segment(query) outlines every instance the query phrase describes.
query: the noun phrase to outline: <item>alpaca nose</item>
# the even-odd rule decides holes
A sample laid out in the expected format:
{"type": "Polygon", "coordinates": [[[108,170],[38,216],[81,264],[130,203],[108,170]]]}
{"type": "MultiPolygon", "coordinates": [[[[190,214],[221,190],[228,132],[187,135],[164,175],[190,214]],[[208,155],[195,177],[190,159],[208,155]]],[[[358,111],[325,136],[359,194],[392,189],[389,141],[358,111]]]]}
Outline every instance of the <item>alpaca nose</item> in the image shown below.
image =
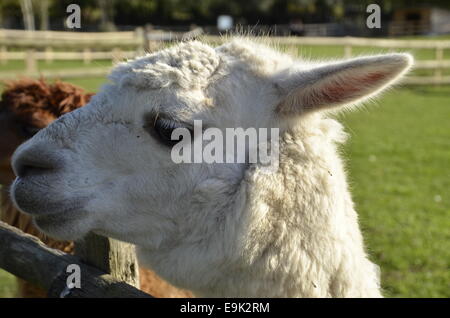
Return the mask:
{"type": "Polygon", "coordinates": [[[45,144],[39,144],[31,145],[27,142],[18,148],[13,155],[12,162],[13,172],[19,177],[23,177],[47,173],[53,171],[61,165],[61,156],[54,150],[45,144]]]}

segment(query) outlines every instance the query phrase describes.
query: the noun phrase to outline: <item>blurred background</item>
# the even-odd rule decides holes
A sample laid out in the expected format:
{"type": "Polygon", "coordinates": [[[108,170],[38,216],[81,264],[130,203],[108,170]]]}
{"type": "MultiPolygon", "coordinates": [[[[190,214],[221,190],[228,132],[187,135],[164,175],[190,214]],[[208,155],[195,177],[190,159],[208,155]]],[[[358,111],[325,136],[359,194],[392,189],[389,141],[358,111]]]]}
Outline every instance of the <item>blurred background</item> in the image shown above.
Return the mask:
{"type": "MultiPolygon", "coordinates": [[[[321,0],[120,0],[0,0],[0,92],[4,87],[4,81],[27,77],[38,78],[42,76],[51,81],[60,79],[79,86],[90,92],[96,92],[106,80],[105,76],[113,65],[128,58],[163,48],[175,42],[199,37],[215,45],[222,43],[221,34],[249,33],[275,43],[281,49],[300,58],[321,59],[349,58],[356,55],[389,52],[411,52],[417,60],[415,69],[405,80],[403,85],[387,93],[375,103],[352,113],[338,116],[352,137],[342,150],[347,162],[350,182],[367,247],[373,261],[381,267],[382,286],[387,297],[450,297],[450,205],[449,201],[450,171],[450,0],[422,1],[391,0],[379,1],[321,0]],[[79,6],[79,18],[70,14],[78,14],[76,9],[66,11],[72,2],[79,6]]],[[[0,270],[0,297],[16,296],[16,280],[9,274],[0,270]]]]}

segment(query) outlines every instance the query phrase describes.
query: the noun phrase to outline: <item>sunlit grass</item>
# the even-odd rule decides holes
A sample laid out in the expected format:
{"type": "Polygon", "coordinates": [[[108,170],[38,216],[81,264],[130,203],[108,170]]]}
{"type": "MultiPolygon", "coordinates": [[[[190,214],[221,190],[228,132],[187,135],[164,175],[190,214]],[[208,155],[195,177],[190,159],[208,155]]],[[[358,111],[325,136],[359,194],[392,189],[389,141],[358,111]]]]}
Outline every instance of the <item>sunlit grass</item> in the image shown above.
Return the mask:
{"type": "MultiPolygon", "coordinates": [[[[37,66],[38,70],[54,70],[65,69],[84,68],[88,69],[94,67],[107,67],[112,65],[111,60],[94,60],[89,64],[85,64],[80,60],[56,60],[50,63],[45,62],[47,61],[39,60],[37,66]]],[[[21,60],[11,60],[4,64],[0,64],[0,72],[13,71],[23,72],[25,69],[25,61],[21,60]]]]}
{"type": "Polygon", "coordinates": [[[450,269],[450,199],[448,193],[450,186],[450,131],[449,127],[450,109],[450,87],[416,87],[395,90],[387,94],[377,104],[341,117],[351,135],[350,142],[342,149],[347,158],[352,190],[369,250],[375,262],[382,267],[382,282],[388,296],[399,297],[450,297],[450,269]]]}
{"type": "Polygon", "coordinates": [[[16,297],[16,291],[17,287],[16,284],[16,280],[14,276],[0,269],[0,298],[11,297],[16,297]]]}

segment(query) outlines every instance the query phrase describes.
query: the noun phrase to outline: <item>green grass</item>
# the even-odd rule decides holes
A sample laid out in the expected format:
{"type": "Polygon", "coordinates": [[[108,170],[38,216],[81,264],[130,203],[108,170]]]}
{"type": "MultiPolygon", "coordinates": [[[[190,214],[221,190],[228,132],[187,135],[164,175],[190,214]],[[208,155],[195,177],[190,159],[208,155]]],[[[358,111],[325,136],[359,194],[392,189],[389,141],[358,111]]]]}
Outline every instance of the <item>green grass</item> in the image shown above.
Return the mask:
{"type": "Polygon", "coordinates": [[[0,269],[0,298],[6,298],[15,297],[16,295],[16,279],[10,274],[0,269]]]}
{"type": "MultiPolygon", "coordinates": [[[[381,97],[376,104],[368,105],[357,111],[338,116],[352,137],[342,149],[343,155],[346,159],[352,191],[368,251],[373,261],[381,267],[382,286],[387,297],[450,297],[450,199],[448,193],[450,186],[450,86],[434,87],[397,88],[381,97]]],[[[339,48],[315,48],[301,47],[302,54],[318,57],[338,57],[343,55],[339,48]]],[[[0,271],[0,297],[11,297],[14,292],[14,281],[7,275],[0,271]]],[[[69,80],[90,91],[96,91],[105,80],[101,78],[69,80]]],[[[432,58],[433,52],[420,52],[420,59],[432,58]]],[[[355,53],[377,52],[369,48],[355,53]]]]}
{"type": "Polygon", "coordinates": [[[352,137],[343,150],[348,162],[352,190],[369,250],[375,262],[382,267],[382,282],[388,296],[397,297],[450,297],[450,205],[448,193],[450,186],[450,130],[449,126],[450,112],[450,87],[415,87],[398,89],[386,95],[375,105],[369,105],[361,110],[340,116],[352,137]]]}
{"type": "MultiPolygon", "coordinates": [[[[38,70],[51,70],[80,68],[84,68],[88,69],[94,67],[104,67],[111,66],[112,64],[111,60],[97,60],[93,61],[89,64],[85,64],[79,60],[56,60],[51,63],[47,63],[46,61],[38,61],[38,70]]],[[[22,60],[13,60],[8,62],[5,64],[0,64],[0,72],[15,71],[25,71],[25,62],[22,60]]]]}
{"type": "Polygon", "coordinates": [[[105,78],[101,77],[94,77],[90,78],[79,78],[68,80],[71,83],[81,87],[90,92],[96,92],[101,86],[102,85],[107,82],[105,78]]]}

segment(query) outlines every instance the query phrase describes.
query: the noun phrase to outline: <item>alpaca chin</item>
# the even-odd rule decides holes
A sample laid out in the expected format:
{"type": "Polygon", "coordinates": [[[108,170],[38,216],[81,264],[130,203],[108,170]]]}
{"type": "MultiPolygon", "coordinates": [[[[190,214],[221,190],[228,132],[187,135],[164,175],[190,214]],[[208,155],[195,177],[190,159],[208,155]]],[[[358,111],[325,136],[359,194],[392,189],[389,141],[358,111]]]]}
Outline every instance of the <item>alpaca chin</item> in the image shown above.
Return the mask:
{"type": "Polygon", "coordinates": [[[87,235],[92,227],[88,222],[89,219],[86,216],[89,212],[80,210],[76,212],[76,215],[72,215],[68,216],[66,213],[63,217],[58,214],[54,215],[36,216],[33,217],[33,222],[37,228],[49,236],[56,239],[66,241],[73,241],[78,240],[82,238],[87,235]]]}

